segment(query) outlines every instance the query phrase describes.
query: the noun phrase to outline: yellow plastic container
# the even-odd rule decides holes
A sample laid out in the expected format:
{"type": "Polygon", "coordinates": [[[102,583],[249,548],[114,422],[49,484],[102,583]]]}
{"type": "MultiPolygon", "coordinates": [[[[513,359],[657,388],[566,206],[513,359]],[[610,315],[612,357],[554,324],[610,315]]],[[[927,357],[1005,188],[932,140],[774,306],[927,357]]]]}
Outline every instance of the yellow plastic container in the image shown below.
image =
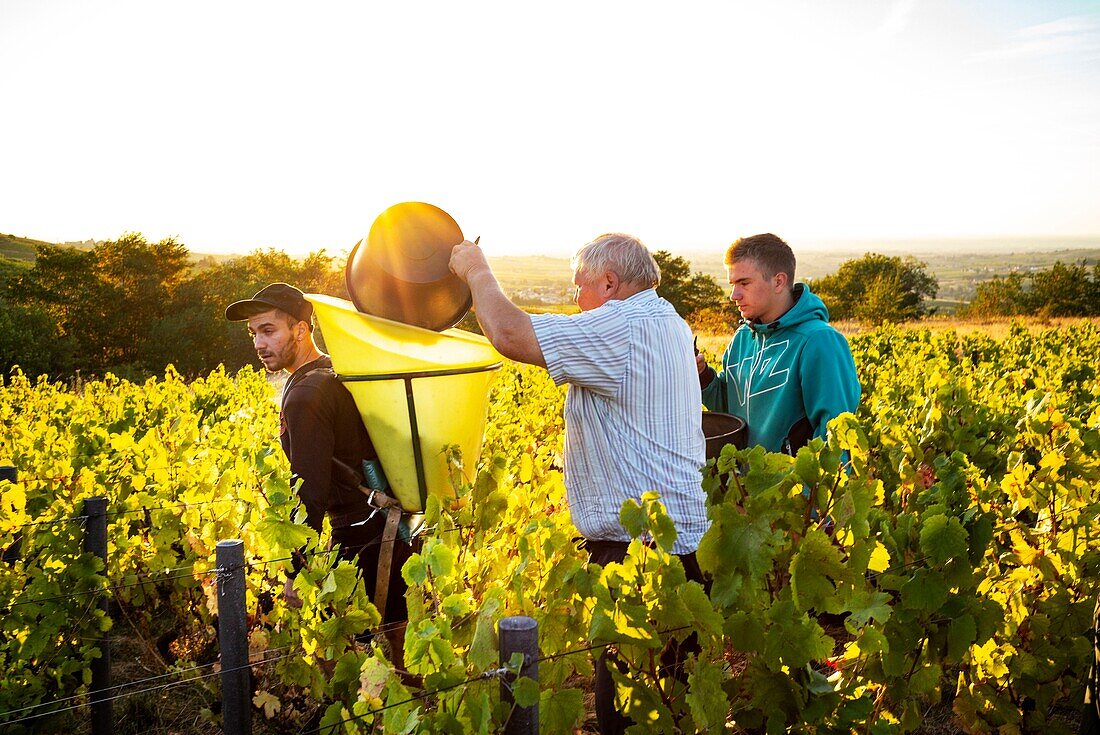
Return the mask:
{"type": "Polygon", "coordinates": [[[472,480],[480,454],[488,405],[488,388],[502,358],[484,337],[457,329],[437,332],[360,313],[350,301],[317,294],[305,295],[312,303],[336,372],[353,397],[389,480],[392,493],[407,511],[422,511],[428,493],[444,498],[455,495],[442,450],[452,444],[460,446],[467,481],[472,480]]]}

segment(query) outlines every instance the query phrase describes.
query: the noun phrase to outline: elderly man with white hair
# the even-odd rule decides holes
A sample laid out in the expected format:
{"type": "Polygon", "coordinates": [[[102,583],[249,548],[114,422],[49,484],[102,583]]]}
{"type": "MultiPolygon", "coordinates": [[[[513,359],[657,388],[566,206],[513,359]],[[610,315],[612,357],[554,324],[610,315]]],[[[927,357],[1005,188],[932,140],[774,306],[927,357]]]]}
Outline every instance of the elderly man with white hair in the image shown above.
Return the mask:
{"type": "MultiPolygon", "coordinates": [[[[478,322],[496,349],[511,360],[545,367],[556,384],[567,383],[564,475],[572,521],[586,541],[591,561],[603,565],[624,560],[630,539],[618,520],[622,503],[656,489],[678,531],[673,553],[680,557],[689,579],[704,582],[694,553],[708,525],[700,469],[705,463],[704,437],[701,428],[701,398],[690,328],[656,291],[661,272],[652,255],[638,239],[624,234],[604,234],[581,248],[573,258],[575,297],[581,314],[526,314],[504,295],[480,248],[467,240],[453,248],[450,269],[470,286],[478,322]]],[[[596,707],[601,733],[621,732],[631,721],[615,708],[613,685],[605,653],[596,669],[596,707]]]]}

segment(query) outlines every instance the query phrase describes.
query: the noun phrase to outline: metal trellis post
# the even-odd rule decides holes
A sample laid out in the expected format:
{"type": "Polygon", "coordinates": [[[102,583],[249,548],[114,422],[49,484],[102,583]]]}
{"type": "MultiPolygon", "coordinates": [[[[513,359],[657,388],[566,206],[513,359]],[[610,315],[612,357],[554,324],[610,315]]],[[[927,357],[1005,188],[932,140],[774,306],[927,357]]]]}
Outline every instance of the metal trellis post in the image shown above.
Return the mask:
{"type": "Polygon", "coordinates": [[[248,667],[248,644],[245,587],[244,546],[242,540],[222,540],[216,546],[218,619],[220,654],[223,726],[226,735],[248,735],[251,731],[250,671],[248,667]]]}
{"type": "MultiPolygon", "coordinates": [[[[107,693],[111,686],[110,659],[110,637],[108,631],[104,631],[98,643],[99,657],[91,662],[91,686],[89,695],[91,708],[91,735],[108,735],[113,731],[112,714],[112,703],[107,693]]],[[[83,513],[86,518],[83,545],[84,551],[94,554],[103,561],[103,576],[107,575],[107,520],[106,516],[107,500],[104,496],[85,499],[83,513]]],[[[98,607],[106,616],[109,612],[109,595],[100,593],[97,603],[98,607]]]]}
{"type": "MultiPolygon", "coordinates": [[[[517,652],[523,654],[523,662],[518,676],[525,676],[538,681],[538,624],[533,618],[526,616],[513,616],[500,619],[499,625],[500,662],[502,666],[509,663],[513,654],[517,652]]],[[[539,731],[539,707],[537,701],[534,705],[527,707],[514,707],[504,730],[505,735],[537,735],[539,731]]],[[[507,673],[501,680],[501,698],[505,703],[514,704],[511,686],[517,677],[507,673]]]]}

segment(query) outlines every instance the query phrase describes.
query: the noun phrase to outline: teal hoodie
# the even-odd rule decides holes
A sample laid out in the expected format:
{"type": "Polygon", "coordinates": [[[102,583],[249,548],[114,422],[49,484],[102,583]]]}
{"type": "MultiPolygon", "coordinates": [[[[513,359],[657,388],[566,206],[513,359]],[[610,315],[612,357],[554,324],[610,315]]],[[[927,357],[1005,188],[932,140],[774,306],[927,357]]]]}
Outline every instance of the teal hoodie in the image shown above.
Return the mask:
{"type": "Polygon", "coordinates": [[[737,415],[748,423],[748,446],[761,445],[774,452],[795,450],[812,436],[825,438],[828,421],[844,412],[854,412],[858,406],[861,390],[851,352],[845,337],[829,324],[827,307],[805,284],[799,283],[794,286],[795,305],[775,322],[765,324],[741,323],[723,357],[723,370],[717,374],[709,367],[700,377],[702,383],[711,382],[702,389],[703,404],[709,409],[737,415]]]}

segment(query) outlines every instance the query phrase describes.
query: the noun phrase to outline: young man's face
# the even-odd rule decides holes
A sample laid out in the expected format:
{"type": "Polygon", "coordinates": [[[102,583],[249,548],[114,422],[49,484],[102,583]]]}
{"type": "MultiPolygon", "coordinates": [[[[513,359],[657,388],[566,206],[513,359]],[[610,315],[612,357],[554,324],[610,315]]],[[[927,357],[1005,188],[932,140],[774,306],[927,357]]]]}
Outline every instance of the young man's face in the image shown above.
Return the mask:
{"type": "Polygon", "coordinates": [[[767,279],[756,261],[745,259],[726,266],[731,289],[730,300],[737,305],[746,320],[756,323],[769,323],[782,316],[788,306],[787,300],[788,294],[786,274],[777,274],[767,279]]]}
{"type": "Polygon", "coordinates": [[[295,323],[281,310],[273,309],[248,318],[248,330],[258,356],[268,371],[273,372],[285,369],[295,364],[301,348],[299,323],[295,323]]]}

